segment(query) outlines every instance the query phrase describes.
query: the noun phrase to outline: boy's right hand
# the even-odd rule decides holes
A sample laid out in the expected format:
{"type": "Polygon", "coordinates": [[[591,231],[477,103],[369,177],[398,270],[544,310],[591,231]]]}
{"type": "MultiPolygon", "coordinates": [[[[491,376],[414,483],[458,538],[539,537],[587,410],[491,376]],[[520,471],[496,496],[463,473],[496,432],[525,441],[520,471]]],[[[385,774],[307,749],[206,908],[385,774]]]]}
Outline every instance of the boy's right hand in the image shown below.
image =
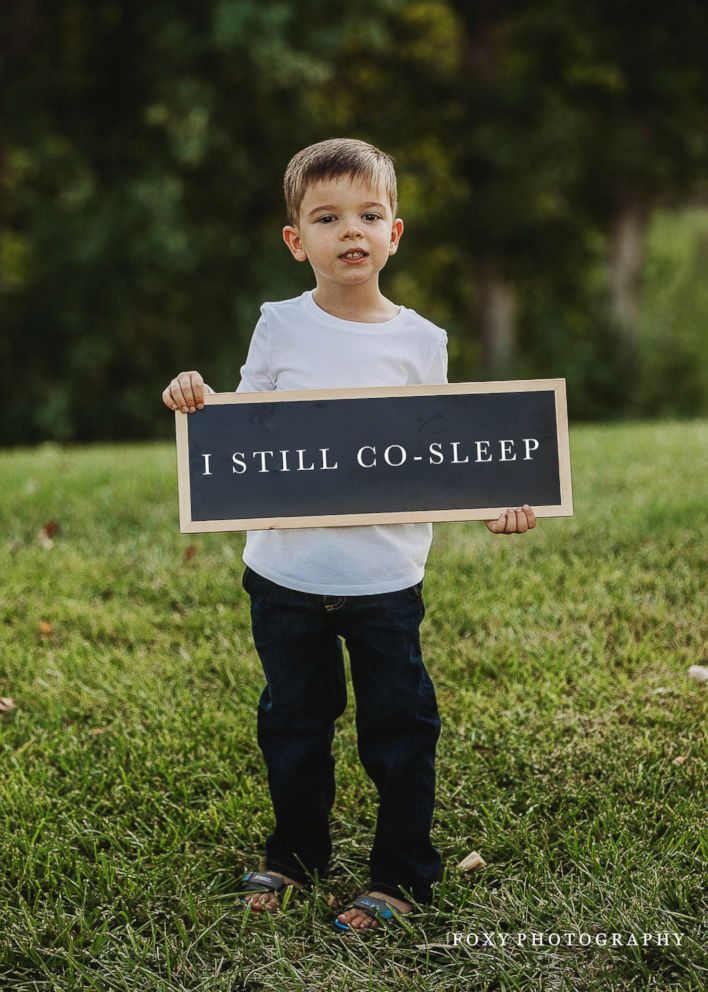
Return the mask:
{"type": "Polygon", "coordinates": [[[204,405],[204,379],[198,371],[193,370],[179,373],[164,390],[162,395],[163,403],[171,410],[179,410],[184,413],[194,412],[198,409],[202,409],[204,405]]]}

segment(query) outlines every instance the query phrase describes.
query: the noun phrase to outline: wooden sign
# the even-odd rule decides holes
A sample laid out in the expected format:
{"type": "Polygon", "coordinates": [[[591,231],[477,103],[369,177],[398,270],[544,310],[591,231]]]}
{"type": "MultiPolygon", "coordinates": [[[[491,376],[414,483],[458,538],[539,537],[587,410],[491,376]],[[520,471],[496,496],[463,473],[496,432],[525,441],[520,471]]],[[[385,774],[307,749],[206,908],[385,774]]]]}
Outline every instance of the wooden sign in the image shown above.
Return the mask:
{"type": "Polygon", "coordinates": [[[180,528],[182,533],[341,526],[495,518],[509,506],[532,505],[537,517],[573,515],[565,379],[532,380],[293,391],[230,392],[204,395],[204,408],[190,415],[176,412],[180,528]]]}

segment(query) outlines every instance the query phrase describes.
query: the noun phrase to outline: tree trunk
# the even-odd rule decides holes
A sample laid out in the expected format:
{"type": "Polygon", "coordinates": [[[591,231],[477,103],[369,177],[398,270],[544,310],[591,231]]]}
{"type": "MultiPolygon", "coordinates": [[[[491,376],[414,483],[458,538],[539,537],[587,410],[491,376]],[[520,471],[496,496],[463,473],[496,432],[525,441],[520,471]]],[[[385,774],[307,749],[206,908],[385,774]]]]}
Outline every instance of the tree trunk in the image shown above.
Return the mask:
{"type": "Polygon", "coordinates": [[[636,366],[639,332],[638,324],[642,285],[642,273],[645,255],[646,234],[649,218],[649,206],[646,200],[630,195],[625,195],[619,200],[609,233],[608,256],[608,282],[611,315],[620,335],[620,354],[627,364],[627,371],[634,371],[636,366]]]}
{"type": "Polygon", "coordinates": [[[478,323],[482,337],[485,375],[492,380],[510,378],[513,370],[516,346],[516,306],[515,291],[512,283],[502,275],[495,263],[487,261],[480,264],[476,273],[478,306],[478,323]]]}

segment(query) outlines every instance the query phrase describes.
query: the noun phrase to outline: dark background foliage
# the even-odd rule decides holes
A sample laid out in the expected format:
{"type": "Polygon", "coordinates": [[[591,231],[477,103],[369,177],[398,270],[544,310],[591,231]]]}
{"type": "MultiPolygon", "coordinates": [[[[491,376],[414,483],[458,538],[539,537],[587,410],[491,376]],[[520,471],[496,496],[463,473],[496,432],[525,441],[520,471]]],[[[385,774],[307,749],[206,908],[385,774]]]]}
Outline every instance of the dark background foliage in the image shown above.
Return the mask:
{"type": "Polygon", "coordinates": [[[0,371],[3,395],[12,397],[0,422],[0,445],[173,436],[160,394],[176,371],[197,368],[218,391],[235,388],[261,301],[288,298],[315,284],[309,265],[295,265],[283,243],[282,177],[290,157],[303,146],[329,137],[350,136],[372,141],[394,156],[398,170],[400,208],[406,227],[400,250],[381,275],[381,291],[449,330],[450,381],[565,376],[571,418],[699,416],[708,412],[705,321],[708,278],[708,73],[705,66],[708,12],[704,3],[680,0],[669,8],[631,2],[615,3],[365,0],[353,6],[314,1],[230,0],[123,2],[15,0],[0,6],[2,121],[0,152],[0,371]]]}

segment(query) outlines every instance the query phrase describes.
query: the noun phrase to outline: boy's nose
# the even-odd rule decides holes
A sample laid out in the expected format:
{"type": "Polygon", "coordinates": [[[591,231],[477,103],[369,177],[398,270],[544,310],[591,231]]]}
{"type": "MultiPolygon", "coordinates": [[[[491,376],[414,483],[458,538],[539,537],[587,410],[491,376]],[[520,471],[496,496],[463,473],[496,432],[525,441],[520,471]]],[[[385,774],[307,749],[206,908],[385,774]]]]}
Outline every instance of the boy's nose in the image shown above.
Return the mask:
{"type": "Polygon", "coordinates": [[[361,227],[357,221],[351,220],[345,224],[344,232],[343,237],[345,238],[349,236],[355,235],[359,235],[361,231],[361,227]]]}

